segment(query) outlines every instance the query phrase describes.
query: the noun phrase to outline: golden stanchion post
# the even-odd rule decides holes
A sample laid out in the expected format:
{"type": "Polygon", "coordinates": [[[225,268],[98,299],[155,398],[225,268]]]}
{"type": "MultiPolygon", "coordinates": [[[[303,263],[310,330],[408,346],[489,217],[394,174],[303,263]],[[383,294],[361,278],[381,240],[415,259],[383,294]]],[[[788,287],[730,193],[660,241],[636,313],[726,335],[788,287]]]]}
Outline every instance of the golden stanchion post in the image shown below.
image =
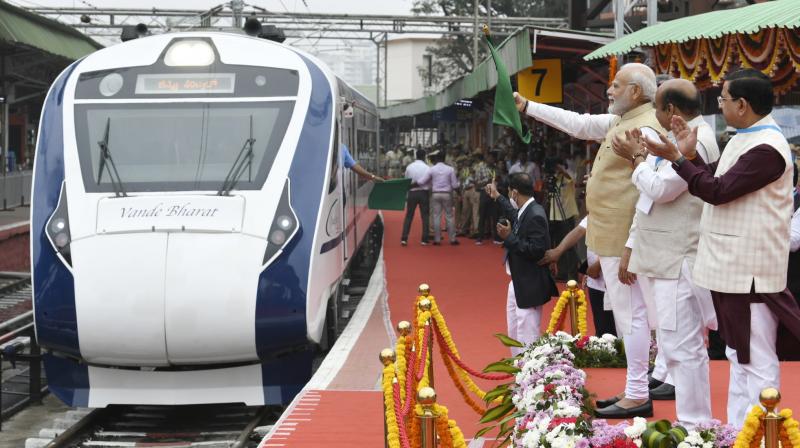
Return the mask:
{"type": "MultiPolygon", "coordinates": [[[[395,362],[396,360],[396,355],[393,349],[389,348],[385,348],[379,353],[379,358],[383,366],[385,367],[395,362]]],[[[386,406],[384,401],[384,440],[385,448],[388,448],[388,428],[387,423],[385,418],[386,412],[386,406]]]]}
{"type": "Polygon", "coordinates": [[[576,294],[578,283],[574,280],[569,280],[567,283],[567,288],[569,292],[569,300],[568,304],[571,330],[571,335],[577,335],[579,331],[578,320],[577,305],[576,298],[576,294]]]}
{"type": "Polygon", "coordinates": [[[782,418],[775,409],[781,398],[779,391],[774,388],[767,388],[761,391],[759,399],[762,406],[766,409],[766,413],[764,419],[765,448],[779,448],[779,429],[782,418]]]}
{"type": "Polygon", "coordinates": [[[436,421],[437,417],[433,410],[433,406],[436,402],[436,393],[432,387],[422,387],[417,394],[417,400],[423,409],[423,414],[419,416],[421,428],[421,448],[436,448],[437,444],[436,427],[436,421]]]}
{"type": "MultiPolygon", "coordinates": [[[[429,335],[428,344],[428,351],[427,355],[429,364],[428,374],[429,380],[429,386],[434,387],[433,353],[433,329],[430,325],[430,317],[425,323],[425,327],[430,327],[431,330],[429,335]]],[[[421,311],[430,311],[432,307],[432,304],[430,300],[425,298],[420,300],[418,306],[421,311]]]]}
{"type": "Polygon", "coordinates": [[[410,322],[406,321],[401,321],[397,324],[396,328],[398,332],[401,337],[404,337],[410,334],[412,328],[410,322]]]}
{"type": "Polygon", "coordinates": [[[430,287],[427,283],[423,283],[419,285],[418,289],[418,293],[420,296],[427,297],[430,295],[430,287]]]}

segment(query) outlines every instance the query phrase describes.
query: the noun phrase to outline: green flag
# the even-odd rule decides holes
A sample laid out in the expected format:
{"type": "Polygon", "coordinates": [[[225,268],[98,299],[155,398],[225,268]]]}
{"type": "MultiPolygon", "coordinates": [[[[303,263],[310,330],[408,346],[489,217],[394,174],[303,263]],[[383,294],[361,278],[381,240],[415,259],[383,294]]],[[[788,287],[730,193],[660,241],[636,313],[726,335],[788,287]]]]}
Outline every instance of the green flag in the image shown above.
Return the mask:
{"type": "Polygon", "coordinates": [[[486,40],[496,67],[497,75],[497,83],[494,102],[493,123],[496,124],[513,128],[521,140],[526,144],[530,143],[531,135],[529,130],[523,135],[522,125],[519,113],[516,107],[513,95],[513,91],[507,69],[497,53],[495,48],[492,43],[490,37],[486,34],[486,40]]]}
{"type": "Polygon", "coordinates": [[[406,178],[402,179],[390,179],[383,182],[379,182],[374,184],[368,198],[368,207],[371,209],[394,210],[403,210],[405,207],[407,193],[410,187],[411,179],[406,178]]]}

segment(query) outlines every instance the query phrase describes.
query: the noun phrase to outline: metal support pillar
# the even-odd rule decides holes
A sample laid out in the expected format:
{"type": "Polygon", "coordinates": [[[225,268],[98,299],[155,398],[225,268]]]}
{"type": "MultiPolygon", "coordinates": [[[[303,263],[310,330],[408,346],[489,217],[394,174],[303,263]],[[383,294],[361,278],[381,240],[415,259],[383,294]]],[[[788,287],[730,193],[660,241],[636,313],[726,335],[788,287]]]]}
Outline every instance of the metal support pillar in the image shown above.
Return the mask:
{"type": "Polygon", "coordinates": [[[376,106],[381,107],[380,97],[381,97],[380,93],[381,89],[380,72],[380,46],[379,41],[373,40],[376,46],[376,67],[375,71],[376,75],[375,79],[376,83],[376,106]]]}
{"type": "Polygon", "coordinates": [[[657,17],[658,11],[657,4],[657,0],[647,0],[647,26],[652,26],[658,23],[657,17]]]}
{"type": "Polygon", "coordinates": [[[479,0],[473,0],[474,8],[473,38],[473,43],[472,58],[473,60],[472,67],[473,71],[477,66],[478,62],[478,35],[479,37],[478,24],[479,0]]]}
{"type": "MultiPolygon", "coordinates": [[[[383,75],[384,98],[383,103],[384,107],[388,107],[388,33],[384,33],[383,43],[384,47],[384,77],[383,75]]],[[[377,94],[379,96],[379,90],[377,94]]]]}

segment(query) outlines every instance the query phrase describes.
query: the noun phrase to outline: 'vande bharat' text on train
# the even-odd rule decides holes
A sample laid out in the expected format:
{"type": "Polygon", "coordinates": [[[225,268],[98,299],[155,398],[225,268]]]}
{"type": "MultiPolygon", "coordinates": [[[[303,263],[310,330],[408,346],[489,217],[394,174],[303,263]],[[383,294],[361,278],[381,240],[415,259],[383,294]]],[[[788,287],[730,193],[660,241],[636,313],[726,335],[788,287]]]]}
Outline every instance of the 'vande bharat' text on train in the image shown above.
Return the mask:
{"type": "Polygon", "coordinates": [[[121,218],[132,218],[169,217],[214,217],[219,209],[217,208],[194,207],[188,202],[183,204],[164,206],[164,204],[160,203],[152,207],[143,208],[131,207],[121,207],[121,218]]]}

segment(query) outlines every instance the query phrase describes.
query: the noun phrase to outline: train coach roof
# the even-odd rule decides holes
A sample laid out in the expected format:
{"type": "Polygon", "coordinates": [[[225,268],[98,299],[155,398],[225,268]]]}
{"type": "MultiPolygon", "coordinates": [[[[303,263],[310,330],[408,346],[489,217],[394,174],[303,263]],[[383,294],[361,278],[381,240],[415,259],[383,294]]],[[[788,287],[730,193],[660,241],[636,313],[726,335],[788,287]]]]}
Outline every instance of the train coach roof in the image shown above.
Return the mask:
{"type": "Polygon", "coordinates": [[[62,23],[35,14],[5,2],[0,2],[0,42],[6,45],[34,48],[41,51],[72,60],[76,60],[101,48],[100,44],[71,27],[62,23]]]}

